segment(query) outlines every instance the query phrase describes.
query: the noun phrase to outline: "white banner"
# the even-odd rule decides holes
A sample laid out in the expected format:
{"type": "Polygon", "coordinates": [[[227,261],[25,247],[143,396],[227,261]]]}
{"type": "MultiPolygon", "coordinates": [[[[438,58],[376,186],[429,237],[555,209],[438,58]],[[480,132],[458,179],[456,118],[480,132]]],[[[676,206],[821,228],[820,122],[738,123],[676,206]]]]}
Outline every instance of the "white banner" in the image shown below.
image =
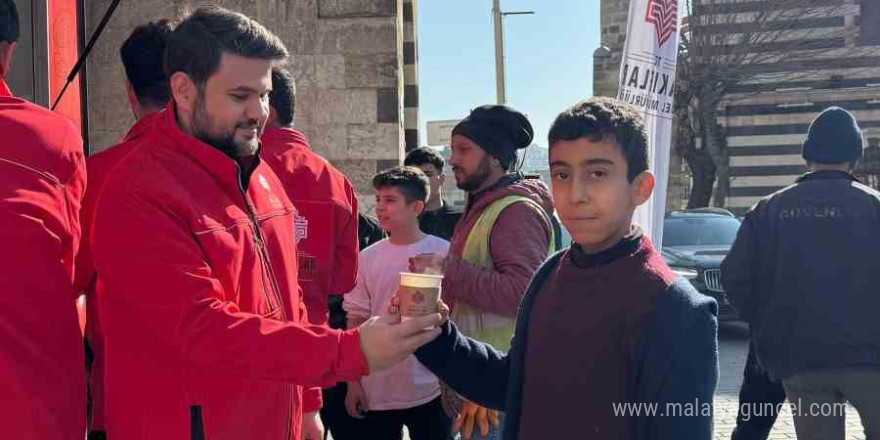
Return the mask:
{"type": "Polygon", "coordinates": [[[656,179],[656,185],[652,196],[646,204],[636,210],[634,220],[652,239],[657,249],[661,247],[666,202],[673,117],[673,100],[675,88],[675,74],[679,37],[678,0],[631,0],[628,19],[627,35],[621,65],[618,99],[634,105],[642,110],[648,134],[649,148],[649,166],[656,179]]]}

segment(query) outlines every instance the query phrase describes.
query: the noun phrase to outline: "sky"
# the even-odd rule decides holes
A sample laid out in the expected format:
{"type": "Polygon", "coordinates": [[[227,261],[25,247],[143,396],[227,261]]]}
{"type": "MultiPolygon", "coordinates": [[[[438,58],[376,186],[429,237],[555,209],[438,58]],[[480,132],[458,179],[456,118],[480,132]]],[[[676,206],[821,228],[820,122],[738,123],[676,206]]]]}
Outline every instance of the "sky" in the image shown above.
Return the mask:
{"type": "MultiPolygon", "coordinates": [[[[536,15],[506,16],[504,25],[508,105],[526,114],[535,128],[535,144],[545,147],[549,127],[556,115],[578,101],[592,96],[592,53],[599,46],[600,36],[599,0],[501,0],[502,11],[534,11],[536,15]]],[[[492,15],[492,0],[419,0],[418,5],[420,134],[426,144],[426,121],[465,118],[473,107],[496,103],[495,88],[494,38],[492,15]]]]}

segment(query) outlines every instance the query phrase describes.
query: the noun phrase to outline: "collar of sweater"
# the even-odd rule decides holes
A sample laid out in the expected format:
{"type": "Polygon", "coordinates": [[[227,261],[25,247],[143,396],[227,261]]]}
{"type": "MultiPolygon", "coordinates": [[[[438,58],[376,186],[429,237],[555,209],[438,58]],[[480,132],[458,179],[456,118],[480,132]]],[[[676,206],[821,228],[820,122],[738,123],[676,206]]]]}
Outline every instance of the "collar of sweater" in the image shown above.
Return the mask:
{"type": "Polygon", "coordinates": [[[572,262],[576,267],[583,268],[592,268],[605,266],[619,259],[635,253],[640,247],[643,235],[641,229],[637,226],[632,226],[629,234],[620,240],[617,244],[610,248],[595,254],[588,254],[581,246],[576,243],[572,244],[570,253],[572,262]]]}

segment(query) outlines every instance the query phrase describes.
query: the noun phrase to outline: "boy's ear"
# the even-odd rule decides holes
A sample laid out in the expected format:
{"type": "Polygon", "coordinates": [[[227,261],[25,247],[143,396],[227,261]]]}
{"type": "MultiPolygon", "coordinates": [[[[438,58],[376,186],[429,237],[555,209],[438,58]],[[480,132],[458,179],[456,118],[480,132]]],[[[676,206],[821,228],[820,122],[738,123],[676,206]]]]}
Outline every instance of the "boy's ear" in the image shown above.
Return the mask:
{"type": "Polygon", "coordinates": [[[631,184],[632,197],[637,207],[645,203],[652,195],[655,184],[655,179],[652,173],[645,171],[638,175],[631,184]]]}
{"type": "Polygon", "coordinates": [[[421,215],[423,212],[425,208],[425,202],[418,200],[414,202],[413,203],[413,208],[415,212],[417,215],[421,215]]]}

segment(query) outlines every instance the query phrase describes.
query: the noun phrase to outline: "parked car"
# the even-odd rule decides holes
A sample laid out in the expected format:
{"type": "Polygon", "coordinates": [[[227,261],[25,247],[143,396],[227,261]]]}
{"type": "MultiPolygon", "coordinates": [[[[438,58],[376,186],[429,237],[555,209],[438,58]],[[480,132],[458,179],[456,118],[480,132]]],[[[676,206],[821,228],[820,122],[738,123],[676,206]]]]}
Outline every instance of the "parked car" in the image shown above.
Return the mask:
{"type": "Polygon", "coordinates": [[[668,265],[677,273],[689,280],[697,290],[704,294],[715,298],[719,305],[719,320],[739,320],[735,311],[726,299],[721,281],[721,263],[732,247],[741,223],[731,212],[718,208],[702,208],[689,210],[670,212],[665,216],[663,238],[661,253],[668,265]]]}

